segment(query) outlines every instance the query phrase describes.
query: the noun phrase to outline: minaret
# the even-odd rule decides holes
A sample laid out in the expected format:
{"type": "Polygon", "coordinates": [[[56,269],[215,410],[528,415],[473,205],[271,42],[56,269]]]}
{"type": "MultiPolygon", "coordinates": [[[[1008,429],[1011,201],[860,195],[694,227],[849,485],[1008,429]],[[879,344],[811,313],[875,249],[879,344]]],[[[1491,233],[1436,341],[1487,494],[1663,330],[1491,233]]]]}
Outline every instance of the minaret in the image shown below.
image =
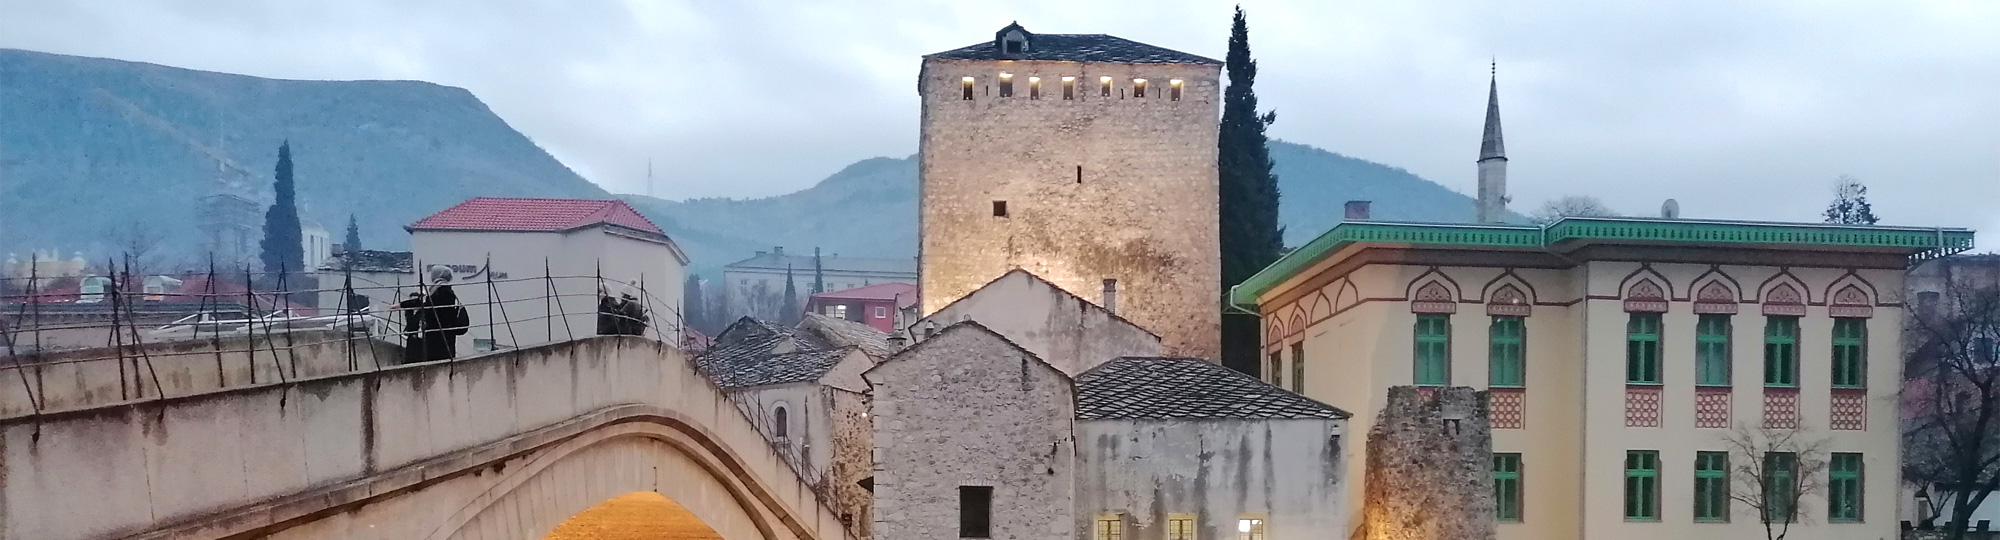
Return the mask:
{"type": "Polygon", "coordinates": [[[1489,87],[1489,98],[1479,159],[1477,161],[1478,179],[1476,210],[1476,222],[1481,223],[1497,223],[1503,220],[1509,200],[1506,188],[1506,162],[1497,97],[1497,61],[1492,67],[1492,77],[1489,87]]]}

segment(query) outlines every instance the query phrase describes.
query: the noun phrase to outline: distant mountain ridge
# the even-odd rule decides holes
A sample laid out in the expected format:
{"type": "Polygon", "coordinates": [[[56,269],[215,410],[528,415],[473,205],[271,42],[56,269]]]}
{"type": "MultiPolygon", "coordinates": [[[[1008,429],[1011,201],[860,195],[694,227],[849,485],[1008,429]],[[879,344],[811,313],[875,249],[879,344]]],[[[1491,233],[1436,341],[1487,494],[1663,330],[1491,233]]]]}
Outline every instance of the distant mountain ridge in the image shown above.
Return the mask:
{"type": "Polygon", "coordinates": [[[368,248],[406,249],[408,241],[400,226],[474,195],[606,198],[610,194],[577,175],[515,130],[467,90],[416,81],[297,81],[198,71],[143,63],[0,49],[0,252],[52,249],[84,251],[98,259],[117,251],[104,232],[134,221],[161,234],[164,248],[190,257],[200,242],[196,199],[221,190],[267,202],[279,143],[291,141],[302,217],[320,224],[338,241],[351,212],[361,221],[363,243],[368,248]]]}
{"type": "MultiPolygon", "coordinates": [[[[109,230],[136,223],[163,236],[162,249],[181,265],[198,261],[198,198],[222,191],[265,202],[280,141],[292,142],[302,217],[320,224],[338,242],[350,212],[359,218],[365,248],[407,250],[408,237],[400,227],[474,196],[605,199],[613,196],[567,168],[463,89],[413,81],[294,81],[199,71],[133,62],[0,49],[0,254],[53,249],[101,260],[120,251],[109,230]]],[[[784,195],[746,199],[710,198],[675,201],[619,194],[667,231],[705,274],[774,246],[858,257],[911,257],[917,250],[917,166],[915,156],[857,161],[806,189],[784,195]]],[[[1272,154],[1282,193],[1280,215],[1287,245],[1298,246],[1339,221],[1347,200],[1372,200],[1375,219],[1463,223],[1472,217],[1472,199],[1407,171],[1298,144],[1273,140],[1272,154]]]]}
{"type": "MultiPolygon", "coordinates": [[[[857,161],[808,189],[772,197],[747,199],[712,198],[672,201],[634,195],[618,195],[655,220],[674,224],[666,227],[697,260],[697,271],[708,272],[758,251],[781,245],[801,253],[816,246],[829,253],[868,257],[911,257],[917,253],[917,172],[915,156],[900,159],[880,157],[857,161]]],[[[1401,169],[1294,143],[1271,141],[1272,154],[1281,192],[1280,218],[1288,247],[1300,245],[1341,221],[1346,200],[1371,200],[1374,220],[1465,222],[1473,218],[1473,199],[1401,169]]]]}

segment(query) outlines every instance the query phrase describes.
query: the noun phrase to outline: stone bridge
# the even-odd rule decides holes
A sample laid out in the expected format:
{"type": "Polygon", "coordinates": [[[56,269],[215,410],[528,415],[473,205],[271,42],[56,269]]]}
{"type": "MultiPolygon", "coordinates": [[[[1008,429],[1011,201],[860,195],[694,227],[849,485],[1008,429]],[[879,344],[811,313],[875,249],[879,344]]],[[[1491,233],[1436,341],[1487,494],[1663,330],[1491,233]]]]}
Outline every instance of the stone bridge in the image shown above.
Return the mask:
{"type": "MultiPolygon", "coordinates": [[[[632,492],[659,493],[696,519],[680,520],[705,530],[678,533],[735,540],[845,540],[851,537],[841,522],[735,407],[676,348],[637,337],[599,337],[442,362],[275,379],[174,393],[176,373],[136,379],[132,386],[155,383],[169,388],[146,399],[106,400],[78,380],[6,384],[42,388],[40,412],[0,416],[0,538],[45,540],[140,539],[540,539],[577,514],[632,492]],[[67,410],[45,406],[75,388],[67,410]]],[[[128,389],[121,374],[120,391],[130,396],[145,389],[128,389]]]]}

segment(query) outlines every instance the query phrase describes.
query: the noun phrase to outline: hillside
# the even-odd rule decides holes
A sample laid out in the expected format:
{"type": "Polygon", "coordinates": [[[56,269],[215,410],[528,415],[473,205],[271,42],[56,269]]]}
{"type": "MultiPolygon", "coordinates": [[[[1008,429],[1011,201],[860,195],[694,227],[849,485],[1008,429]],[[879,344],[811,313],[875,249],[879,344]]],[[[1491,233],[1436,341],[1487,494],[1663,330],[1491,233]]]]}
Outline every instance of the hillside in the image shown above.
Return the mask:
{"type": "MultiPolygon", "coordinates": [[[[877,157],[854,163],[808,189],[784,195],[753,199],[708,198],[677,202],[632,195],[620,196],[669,229],[695,259],[698,272],[708,272],[760,250],[780,245],[802,252],[816,246],[832,254],[873,257],[906,257],[915,255],[917,242],[916,157],[898,159],[877,157]]],[[[1287,245],[1297,246],[1340,221],[1344,202],[1359,199],[1372,200],[1375,219],[1444,222],[1470,221],[1473,199],[1396,168],[1294,143],[1273,140],[1272,153],[1282,195],[1280,212],[1287,245]]]]}
{"type": "Polygon", "coordinates": [[[575,174],[510,126],[467,90],[414,81],[296,81],[197,71],[141,63],[0,49],[0,252],[54,249],[102,258],[115,251],[105,238],[109,229],[137,224],[157,233],[176,260],[192,260],[200,241],[195,200],[217,190],[218,179],[251,200],[267,201],[278,145],[290,139],[303,218],[323,224],[339,242],[349,213],[358,215],[367,248],[406,249],[407,237],[400,226],[474,195],[604,198],[607,193],[575,174]]]}

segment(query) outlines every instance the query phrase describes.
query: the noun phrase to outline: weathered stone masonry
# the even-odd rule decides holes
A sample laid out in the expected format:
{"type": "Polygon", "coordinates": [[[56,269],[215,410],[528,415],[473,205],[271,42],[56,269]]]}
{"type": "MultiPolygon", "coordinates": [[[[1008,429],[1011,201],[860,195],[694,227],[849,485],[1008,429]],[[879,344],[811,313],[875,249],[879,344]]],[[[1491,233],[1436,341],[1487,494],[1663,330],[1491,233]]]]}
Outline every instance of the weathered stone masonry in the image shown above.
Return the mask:
{"type": "Polygon", "coordinates": [[[1218,345],[1220,288],[1216,198],[1219,64],[1190,61],[1139,63],[933,58],[926,57],[920,77],[921,279],[924,313],[931,313],[1013,268],[1024,268],[1081,297],[1101,300],[1104,279],[1117,279],[1118,314],[1163,337],[1167,354],[1214,358],[1218,345]],[[1012,74],[1013,96],[1001,98],[1000,74],[1012,74]],[[1075,77],[1075,99],[1063,100],[1063,77],[1075,77]],[[1145,98],[1134,97],[1134,78],[1149,81],[1145,98]],[[1030,98],[1030,77],[1040,77],[1040,99],[1030,98]],[[964,77],[973,77],[973,99],[963,99],[964,77]],[[1180,100],[1172,99],[1171,80],[1182,80],[1180,100]],[[1102,96],[1101,77],[1111,77],[1111,97],[1102,96]],[[994,215],[999,201],[1005,201],[1005,217],[994,215]]]}

